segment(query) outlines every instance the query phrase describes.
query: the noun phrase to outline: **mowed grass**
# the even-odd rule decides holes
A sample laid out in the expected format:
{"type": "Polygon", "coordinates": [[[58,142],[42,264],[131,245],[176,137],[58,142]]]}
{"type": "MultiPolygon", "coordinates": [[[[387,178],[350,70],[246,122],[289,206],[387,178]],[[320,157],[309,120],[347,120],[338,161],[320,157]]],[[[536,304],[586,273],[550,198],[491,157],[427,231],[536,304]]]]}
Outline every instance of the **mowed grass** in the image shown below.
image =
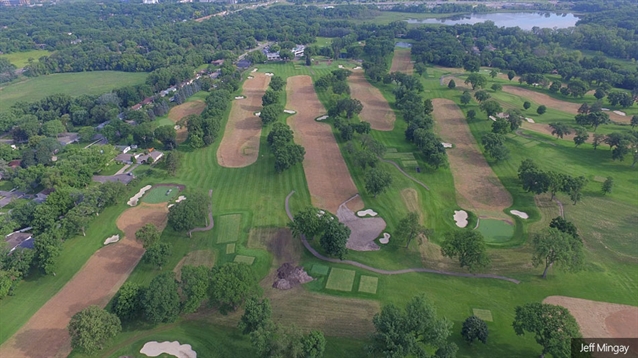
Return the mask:
{"type": "Polygon", "coordinates": [[[492,314],[490,310],[474,308],[473,311],[474,316],[475,316],[486,322],[493,322],[493,319],[492,314]]]}
{"type": "Polygon", "coordinates": [[[30,50],[32,51],[18,52],[0,55],[0,58],[6,58],[14,65],[18,68],[22,68],[28,64],[28,59],[33,58],[37,62],[41,57],[50,55],[51,52],[44,50],[30,50]]]}
{"type": "Polygon", "coordinates": [[[177,197],[180,191],[178,187],[156,186],[149,191],[142,197],[141,201],[147,203],[153,204],[157,203],[168,202],[177,197]]]}
{"type": "Polygon", "coordinates": [[[238,263],[242,263],[248,265],[252,265],[255,260],[255,257],[251,256],[240,255],[236,255],[234,259],[234,262],[238,263]]]}
{"type": "Polygon", "coordinates": [[[144,83],[147,73],[141,73],[121,72],[113,71],[96,71],[92,72],[86,72],[54,74],[27,79],[6,85],[0,88],[0,108],[7,109],[16,102],[23,101],[31,102],[39,100],[49,95],[61,93],[76,97],[84,94],[91,95],[100,95],[117,88],[144,83]]]}
{"type": "Polygon", "coordinates": [[[326,284],[326,289],[344,291],[348,292],[352,290],[353,283],[355,278],[355,271],[336,268],[333,268],[331,271],[326,284]]]}
{"type": "Polygon", "coordinates": [[[358,291],[361,292],[367,293],[376,294],[377,290],[378,283],[378,279],[377,277],[362,275],[360,278],[359,286],[358,291]]]}
{"type": "Polygon", "coordinates": [[[478,231],[481,232],[486,242],[491,243],[500,243],[509,241],[514,233],[514,227],[513,225],[502,220],[488,219],[482,219],[479,224],[478,231]]]}
{"type": "Polygon", "coordinates": [[[218,228],[217,243],[219,244],[232,242],[236,242],[239,238],[240,231],[241,227],[241,214],[231,214],[229,215],[223,215],[217,218],[215,224],[218,228]]]}

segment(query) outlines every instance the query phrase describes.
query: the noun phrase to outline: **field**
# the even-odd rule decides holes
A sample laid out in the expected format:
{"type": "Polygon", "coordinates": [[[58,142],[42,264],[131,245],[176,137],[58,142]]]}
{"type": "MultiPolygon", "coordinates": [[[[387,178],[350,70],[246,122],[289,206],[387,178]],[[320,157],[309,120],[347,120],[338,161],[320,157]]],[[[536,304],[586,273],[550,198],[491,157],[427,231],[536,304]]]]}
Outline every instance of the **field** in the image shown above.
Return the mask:
{"type": "Polygon", "coordinates": [[[393,129],[396,118],[394,112],[379,90],[367,81],[362,70],[353,71],[352,75],[348,77],[348,81],[351,91],[351,98],[361,100],[363,108],[359,116],[361,120],[369,122],[373,130],[390,131],[393,129]]]}
{"type": "Polygon", "coordinates": [[[99,250],[89,259],[84,267],[51,299],[10,339],[0,347],[0,355],[10,357],[38,357],[67,355],[71,352],[70,339],[66,327],[70,319],[76,312],[89,305],[105,306],[125,281],[145,252],[140,243],[135,240],[135,231],[147,223],[153,223],[161,229],[165,226],[167,211],[165,204],[142,204],[125,211],[117,220],[117,227],[124,232],[124,236],[118,243],[107,246],[99,250]]]}
{"type": "MultiPolygon", "coordinates": [[[[314,206],[336,213],[340,204],[355,195],[358,191],[351,178],[347,167],[343,159],[333,135],[331,126],[327,124],[318,122],[314,119],[326,113],[312,86],[311,76],[297,76],[288,78],[287,85],[287,107],[298,112],[294,115],[288,118],[288,122],[293,130],[296,142],[302,145],[306,151],[303,166],[314,206]]],[[[355,203],[351,209],[356,211],[362,205],[355,203]]]]}
{"type": "MultiPolygon", "coordinates": [[[[173,124],[177,124],[181,120],[186,117],[190,115],[199,115],[204,111],[206,107],[206,103],[202,99],[197,99],[192,101],[188,101],[180,105],[174,107],[170,110],[168,114],[168,118],[173,124]]],[[[177,131],[177,144],[184,142],[187,138],[188,134],[187,127],[186,128],[187,123],[182,123],[180,127],[177,131]]]]}
{"type": "Polygon", "coordinates": [[[252,73],[254,78],[245,80],[243,87],[243,93],[244,99],[236,100],[232,103],[230,114],[219,149],[217,153],[217,160],[221,166],[231,168],[236,168],[248,166],[256,161],[259,153],[259,144],[262,125],[260,118],[254,114],[262,108],[262,98],[267,88],[271,78],[262,73],[252,73]]]}
{"type": "Polygon", "coordinates": [[[30,50],[32,51],[18,52],[0,55],[0,58],[6,58],[19,69],[23,67],[28,64],[28,59],[33,58],[37,62],[40,58],[44,56],[48,56],[51,52],[44,50],[30,50]]]}
{"type": "Polygon", "coordinates": [[[142,197],[141,201],[147,203],[151,204],[155,204],[164,202],[168,202],[177,197],[180,192],[179,187],[175,186],[176,187],[164,186],[156,186],[149,191],[142,197]],[[170,194],[167,194],[170,189],[170,194]]]}
{"type": "Polygon", "coordinates": [[[36,101],[53,94],[62,93],[75,97],[85,94],[92,95],[99,95],[117,88],[143,83],[146,77],[146,73],[138,73],[107,71],[96,71],[94,72],[86,72],[54,74],[32,78],[29,78],[0,87],[0,108],[8,108],[15,103],[21,101],[25,101],[29,102],[36,101]]]}
{"type": "Polygon", "coordinates": [[[404,49],[395,47],[394,54],[391,65],[390,72],[400,72],[408,74],[412,74],[414,69],[411,57],[411,49],[404,49]]]}
{"type": "Polygon", "coordinates": [[[434,116],[439,133],[443,141],[452,143],[455,147],[447,151],[451,169],[454,175],[454,182],[457,193],[457,203],[463,208],[474,212],[479,215],[500,218],[507,217],[502,211],[512,205],[512,199],[510,194],[503,186],[485,159],[469,129],[463,114],[458,106],[449,99],[433,99],[434,111],[434,116]]]}

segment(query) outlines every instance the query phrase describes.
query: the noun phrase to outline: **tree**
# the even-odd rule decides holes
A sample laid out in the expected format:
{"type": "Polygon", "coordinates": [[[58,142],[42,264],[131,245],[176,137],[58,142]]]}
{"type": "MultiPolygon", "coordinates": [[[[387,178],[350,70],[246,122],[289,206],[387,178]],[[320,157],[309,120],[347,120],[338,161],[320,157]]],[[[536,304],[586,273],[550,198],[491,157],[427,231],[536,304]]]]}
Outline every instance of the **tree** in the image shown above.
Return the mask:
{"type": "Polygon", "coordinates": [[[257,298],[251,297],[246,301],[244,314],[242,316],[239,322],[238,327],[244,335],[249,334],[260,329],[269,329],[272,324],[271,315],[272,312],[270,303],[268,299],[258,300],[257,298]]]}
{"type": "Polygon", "coordinates": [[[561,89],[562,85],[560,82],[556,81],[555,81],[553,82],[552,82],[549,88],[550,93],[558,93],[561,89]]]}
{"type": "Polygon", "coordinates": [[[4,270],[0,270],[0,299],[4,298],[10,294],[14,286],[14,281],[18,279],[14,277],[13,272],[11,272],[4,270]]]}
{"type": "Polygon", "coordinates": [[[268,105],[263,107],[259,115],[262,121],[263,125],[266,125],[275,122],[279,117],[283,110],[281,106],[277,104],[268,105]]]}
{"type": "Polygon", "coordinates": [[[148,223],[136,231],[135,236],[137,240],[143,243],[143,248],[148,248],[158,241],[160,237],[161,233],[153,223],[148,223]]]}
{"type": "Polygon", "coordinates": [[[145,290],[141,301],[145,320],[153,324],[174,322],[177,319],[180,312],[180,299],[178,291],[178,285],[175,279],[174,272],[170,271],[161,274],[157,276],[150,282],[149,287],[145,290]]]}
{"type": "Polygon", "coordinates": [[[470,92],[466,91],[464,91],[460,98],[461,103],[464,105],[466,105],[470,103],[472,99],[470,92]]]}
{"type": "Polygon", "coordinates": [[[50,137],[57,138],[57,136],[61,133],[65,132],[66,128],[65,127],[62,123],[61,121],[56,119],[57,120],[52,120],[44,123],[42,126],[42,132],[45,136],[50,137]]]}
{"type": "Polygon", "coordinates": [[[601,100],[608,94],[603,90],[604,89],[598,88],[595,91],[594,96],[596,99],[601,100]]]}
{"type": "Polygon", "coordinates": [[[112,308],[113,312],[123,321],[131,320],[139,315],[142,309],[141,301],[144,291],[142,287],[136,284],[130,282],[126,282],[121,287],[116,294],[112,308]]]}
{"type": "Polygon", "coordinates": [[[54,269],[61,252],[62,243],[57,233],[45,232],[39,234],[34,243],[35,256],[34,260],[36,266],[46,274],[54,273],[54,269]]]}
{"type": "Polygon", "coordinates": [[[492,97],[491,96],[487,91],[483,90],[476,91],[474,96],[479,103],[481,103],[484,101],[485,101],[492,97]]]}
{"type": "MultiPolygon", "coordinates": [[[[293,221],[289,222],[288,225],[294,237],[299,237],[302,235],[311,240],[322,232],[325,227],[325,220],[323,216],[319,215],[319,209],[312,207],[307,207],[293,216],[293,221]]],[[[328,213],[323,215],[329,215],[328,213]]]]}
{"type": "Polygon", "coordinates": [[[112,314],[97,306],[90,306],[72,316],[67,328],[71,337],[71,344],[74,349],[78,349],[91,354],[103,348],[106,343],[117,335],[121,330],[121,323],[119,318],[114,314],[112,314]]]}
{"type": "Polygon", "coordinates": [[[467,115],[468,120],[472,120],[476,118],[476,111],[472,109],[470,110],[468,110],[467,115]]]}
{"type": "Polygon", "coordinates": [[[173,176],[177,175],[176,174],[180,169],[183,156],[181,152],[173,151],[169,151],[165,157],[164,164],[169,175],[173,176]]]}
{"type": "Polygon", "coordinates": [[[456,345],[446,341],[451,333],[452,323],[445,318],[439,318],[433,305],[422,296],[416,296],[409,301],[404,310],[392,304],[383,306],[380,313],[375,314],[373,321],[375,331],[372,336],[372,343],[366,348],[371,354],[397,358],[409,356],[420,357],[427,357],[426,349],[438,352],[435,356],[440,357],[442,352],[450,352],[453,358],[457,349],[456,345]]]}
{"type": "Polygon", "coordinates": [[[510,127],[510,131],[514,131],[518,129],[522,124],[524,117],[520,111],[516,109],[511,109],[507,111],[507,118],[506,116],[507,122],[508,122],[510,127]]]}
{"type": "Polygon", "coordinates": [[[605,181],[604,181],[602,185],[602,189],[603,195],[611,193],[613,188],[614,182],[612,177],[607,177],[605,181]]]}
{"type": "Polygon", "coordinates": [[[606,135],[599,133],[595,133],[593,136],[592,147],[593,145],[594,150],[596,150],[599,145],[604,142],[605,136],[606,135]]]}
{"type": "Polygon", "coordinates": [[[487,83],[487,78],[484,76],[480,74],[476,73],[471,73],[467,78],[464,83],[467,84],[471,84],[473,91],[477,88],[483,88],[487,83]]]}
{"type": "Polygon", "coordinates": [[[638,126],[638,115],[634,115],[634,117],[633,115],[630,121],[631,127],[633,128],[637,126],[638,126]]]}
{"type": "Polygon", "coordinates": [[[508,70],[507,76],[510,81],[516,76],[516,72],[512,70],[510,70],[509,72],[508,70]]]}
{"type": "Polygon", "coordinates": [[[545,112],[546,114],[547,108],[545,105],[540,105],[537,109],[537,113],[540,115],[544,114],[545,112]]]}
{"type": "Polygon", "coordinates": [[[303,162],[305,155],[305,148],[299,144],[289,143],[278,147],[274,147],[275,163],[275,169],[278,174],[290,168],[298,163],[303,162]]]}
{"type": "Polygon", "coordinates": [[[495,115],[503,110],[501,106],[497,101],[491,100],[490,101],[486,101],[481,103],[480,105],[480,109],[487,113],[488,118],[495,115]]]}
{"type": "Polygon", "coordinates": [[[282,90],[286,85],[286,81],[281,77],[276,75],[272,76],[269,84],[270,88],[277,92],[282,90]]]}
{"type": "Polygon", "coordinates": [[[522,306],[516,307],[515,319],[512,325],[517,335],[523,335],[527,332],[534,334],[536,342],[543,347],[541,358],[544,358],[546,354],[550,354],[554,357],[566,357],[570,356],[571,346],[571,339],[580,337],[580,332],[576,321],[566,308],[554,305],[538,303],[529,303],[522,306]]]}
{"type": "Polygon", "coordinates": [[[532,241],[533,252],[532,263],[535,268],[542,264],[544,265],[544,270],[541,278],[546,278],[549,268],[555,265],[569,272],[576,272],[582,269],[583,259],[582,241],[566,233],[562,232],[555,228],[548,228],[539,233],[535,234],[532,241]]]}
{"type": "Polygon", "coordinates": [[[490,266],[490,260],[486,252],[485,242],[481,233],[477,231],[462,230],[464,231],[456,231],[448,234],[441,246],[442,255],[451,258],[457,258],[461,267],[466,267],[472,272],[490,266]]]}
{"type": "Polygon", "coordinates": [[[377,195],[382,193],[391,185],[392,181],[392,177],[390,173],[386,171],[379,168],[372,168],[367,170],[365,176],[365,184],[366,190],[376,198],[377,195]]]}
{"type": "Polygon", "coordinates": [[[185,313],[191,313],[196,311],[201,305],[203,301],[207,296],[209,284],[209,269],[205,266],[196,266],[186,265],[181,268],[180,281],[179,285],[186,300],[183,302],[182,311],[185,313]]]}
{"type": "Polygon", "coordinates": [[[502,85],[497,83],[496,83],[491,86],[491,89],[496,92],[502,90],[502,85]]]}
{"type": "Polygon", "coordinates": [[[550,228],[554,228],[562,232],[566,233],[579,240],[580,240],[577,230],[576,226],[571,222],[566,220],[563,217],[559,216],[552,219],[549,225],[550,228]]]}
{"type": "Polygon", "coordinates": [[[325,350],[326,342],[323,332],[317,330],[313,330],[306,336],[304,336],[302,340],[304,353],[306,358],[322,358],[325,350]]]}
{"type": "Polygon", "coordinates": [[[450,89],[454,89],[456,87],[456,83],[455,83],[454,79],[451,79],[448,84],[448,88],[450,89]]]}
{"type": "Polygon", "coordinates": [[[557,136],[557,138],[563,138],[565,134],[566,135],[572,134],[571,133],[571,132],[567,126],[563,123],[557,122],[553,122],[555,123],[550,123],[549,125],[552,129],[552,130],[551,134],[557,136]]]}
{"type": "Polygon", "coordinates": [[[477,339],[486,345],[489,332],[487,325],[483,320],[474,315],[467,318],[463,323],[461,333],[465,340],[470,344],[477,339]]]}
{"type": "Polygon", "coordinates": [[[167,261],[171,253],[172,245],[168,243],[154,242],[153,244],[149,245],[143,257],[143,262],[156,266],[160,269],[167,261]]]}
{"type": "Polygon", "coordinates": [[[490,72],[490,76],[491,78],[495,78],[498,74],[498,70],[496,69],[491,69],[490,72]]]}
{"type": "Polygon", "coordinates": [[[176,204],[169,209],[168,222],[176,231],[186,231],[191,229],[204,222],[207,212],[208,207],[206,197],[203,193],[193,193],[188,196],[188,200],[184,200],[176,204]]]}
{"type": "Polygon", "coordinates": [[[163,144],[165,149],[170,150],[174,150],[177,146],[177,133],[173,125],[163,125],[165,126],[160,126],[155,129],[154,134],[155,138],[163,144]]]}
{"type": "Polygon", "coordinates": [[[406,248],[408,248],[411,241],[412,240],[420,235],[425,235],[427,229],[419,224],[420,219],[418,214],[415,212],[409,212],[404,218],[399,221],[398,227],[395,233],[395,236],[402,239],[406,242],[406,248]]]}
{"type": "Polygon", "coordinates": [[[564,186],[562,191],[568,194],[574,205],[581,200],[582,196],[582,190],[586,185],[588,181],[583,175],[578,177],[566,177],[564,181],[564,186]]]}
{"type": "Polygon", "coordinates": [[[588,114],[590,112],[590,108],[588,104],[589,103],[583,103],[579,108],[577,111],[577,113],[582,114],[588,114]]]}
{"type": "Polygon", "coordinates": [[[505,160],[509,157],[509,152],[508,148],[504,144],[504,139],[501,134],[493,133],[488,133],[483,136],[481,140],[484,147],[488,155],[497,162],[505,160]]]}
{"type": "Polygon", "coordinates": [[[271,89],[267,89],[264,94],[262,98],[262,106],[266,107],[266,106],[277,103],[279,99],[279,93],[271,89]]]}
{"type": "Polygon", "coordinates": [[[293,138],[293,133],[289,126],[283,123],[274,123],[271,130],[267,137],[267,143],[271,146],[275,146],[273,147],[279,146],[286,143],[292,142],[293,138]]]}
{"type": "Polygon", "coordinates": [[[574,142],[577,147],[582,144],[586,142],[589,138],[589,134],[585,128],[581,127],[577,127],[575,128],[576,134],[575,132],[574,142]]]}
{"type": "Polygon", "coordinates": [[[341,223],[336,220],[330,220],[326,225],[320,240],[321,247],[325,250],[328,255],[335,256],[342,260],[343,260],[348,251],[346,245],[351,232],[350,228],[341,223]]]}
{"type": "Polygon", "coordinates": [[[236,310],[245,300],[254,294],[257,287],[255,278],[250,267],[245,264],[232,262],[211,268],[211,278],[209,286],[209,295],[211,303],[219,307],[221,313],[225,313],[236,310]]]}

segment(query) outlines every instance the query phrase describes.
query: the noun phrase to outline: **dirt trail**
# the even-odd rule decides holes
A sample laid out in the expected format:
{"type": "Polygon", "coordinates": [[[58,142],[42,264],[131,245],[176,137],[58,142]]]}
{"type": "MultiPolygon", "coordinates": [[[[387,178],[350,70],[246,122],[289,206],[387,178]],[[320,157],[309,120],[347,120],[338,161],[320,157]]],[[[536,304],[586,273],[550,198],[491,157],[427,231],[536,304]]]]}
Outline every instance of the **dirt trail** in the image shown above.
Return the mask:
{"type": "Polygon", "coordinates": [[[161,229],[166,225],[167,212],[166,203],[154,204],[141,203],[140,205],[127,210],[121,214],[116,223],[118,228],[124,232],[124,238],[117,243],[109,245],[98,250],[63,288],[37,311],[23,327],[0,347],[0,357],[23,358],[21,357],[36,358],[66,357],[71,353],[70,338],[66,327],[74,314],[90,305],[105,306],[126,280],[141,258],[144,252],[142,245],[135,240],[135,232],[146,223],[153,223],[161,229]]]}
{"type": "MultiPolygon", "coordinates": [[[[329,124],[317,122],[315,118],[327,113],[316,94],[310,76],[296,76],[287,78],[287,108],[294,110],[298,113],[288,118],[288,123],[293,130],[296,142],[305,148],[306,153],[303,165],[313,206],[336,213],[340,204],[352,197],[358,192],[337,144],[329,124]]],[[[348,205],[353,211],[363,209],[363,202],[359,198],[348,205]]]]}
{"type": "Polygon", "coordinates": [[[363,106],[362,112],[359,114],[359,118],[370,123],[372,129],[382,131],[391,131],[394,127],[394,123],[396,119],[394,112],[390,107],[387,101],[379,90],[366,80],[363,70],[355,70],[348,79],[351,90],[351,97],[360,100],[363,106]]]}
{"type": "Polygon", "coordinates": [[[247,166],[253,163],[257,160],[259,149],[262,124],[260,118],[254,115],[254,113],[260,111],[262,107],[262,98],[267,88],[271,78],[263,73],[256,72],[251,74],[254,78],[245,80],[243,87],[243,94],[246,98],[233,101],[228,121],[225,128],[222,140],[217,152],[217,159],[219,164],[224,167],[233,168],[238,168],[247,166]]]}
{"type": "MultiPolygon", "coordinates": [[[[581,104],[558,100],[546,94],[537,92],[532,90],[514,86],[503,86],[503,91],[507,92],[546,106],[550,108],[576,115],[581,104]]],[[[605,112],[608,114],[611,121],[622,123],[629,123],[632,116],[622,116],[617,114],[612,111],[605,112]]]]}
{"type": "Polygon", "coordinates": [[[392,61],[390,72],[400,72],[408,74],[413,74],[413,64],[411,58],[411,49],[395,49],[394,54],[392,61]]]}
{"type": "Polygon", "coordinates": [[[436,127],[443,141],[454,144],[455,148],[447,150],[450,165],[454,178],[454,183],[456,191],[457,203],[463,208],[474,211],[477,215],[485,215],[497,218],[510,219],[503,210],[511,206],[513,202],[511,195],[504,187],[483,156],[475,139],[472,134],[461,110],[452,100],[438,98],[433,100],[436,127]]]}

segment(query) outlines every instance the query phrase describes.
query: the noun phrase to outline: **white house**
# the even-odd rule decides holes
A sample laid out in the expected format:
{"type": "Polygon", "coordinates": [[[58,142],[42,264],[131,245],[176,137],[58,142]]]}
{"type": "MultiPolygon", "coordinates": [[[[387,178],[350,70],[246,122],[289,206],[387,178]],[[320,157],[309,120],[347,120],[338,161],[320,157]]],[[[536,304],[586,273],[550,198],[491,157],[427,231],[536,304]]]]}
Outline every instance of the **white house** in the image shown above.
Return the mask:
{"type": "Polygon", "coordinates": [[[295,57],[299,57],[303,56],[305,48],[305,46],[303,45],[298,45],[290,51],[294,54],[295,57]]]}

